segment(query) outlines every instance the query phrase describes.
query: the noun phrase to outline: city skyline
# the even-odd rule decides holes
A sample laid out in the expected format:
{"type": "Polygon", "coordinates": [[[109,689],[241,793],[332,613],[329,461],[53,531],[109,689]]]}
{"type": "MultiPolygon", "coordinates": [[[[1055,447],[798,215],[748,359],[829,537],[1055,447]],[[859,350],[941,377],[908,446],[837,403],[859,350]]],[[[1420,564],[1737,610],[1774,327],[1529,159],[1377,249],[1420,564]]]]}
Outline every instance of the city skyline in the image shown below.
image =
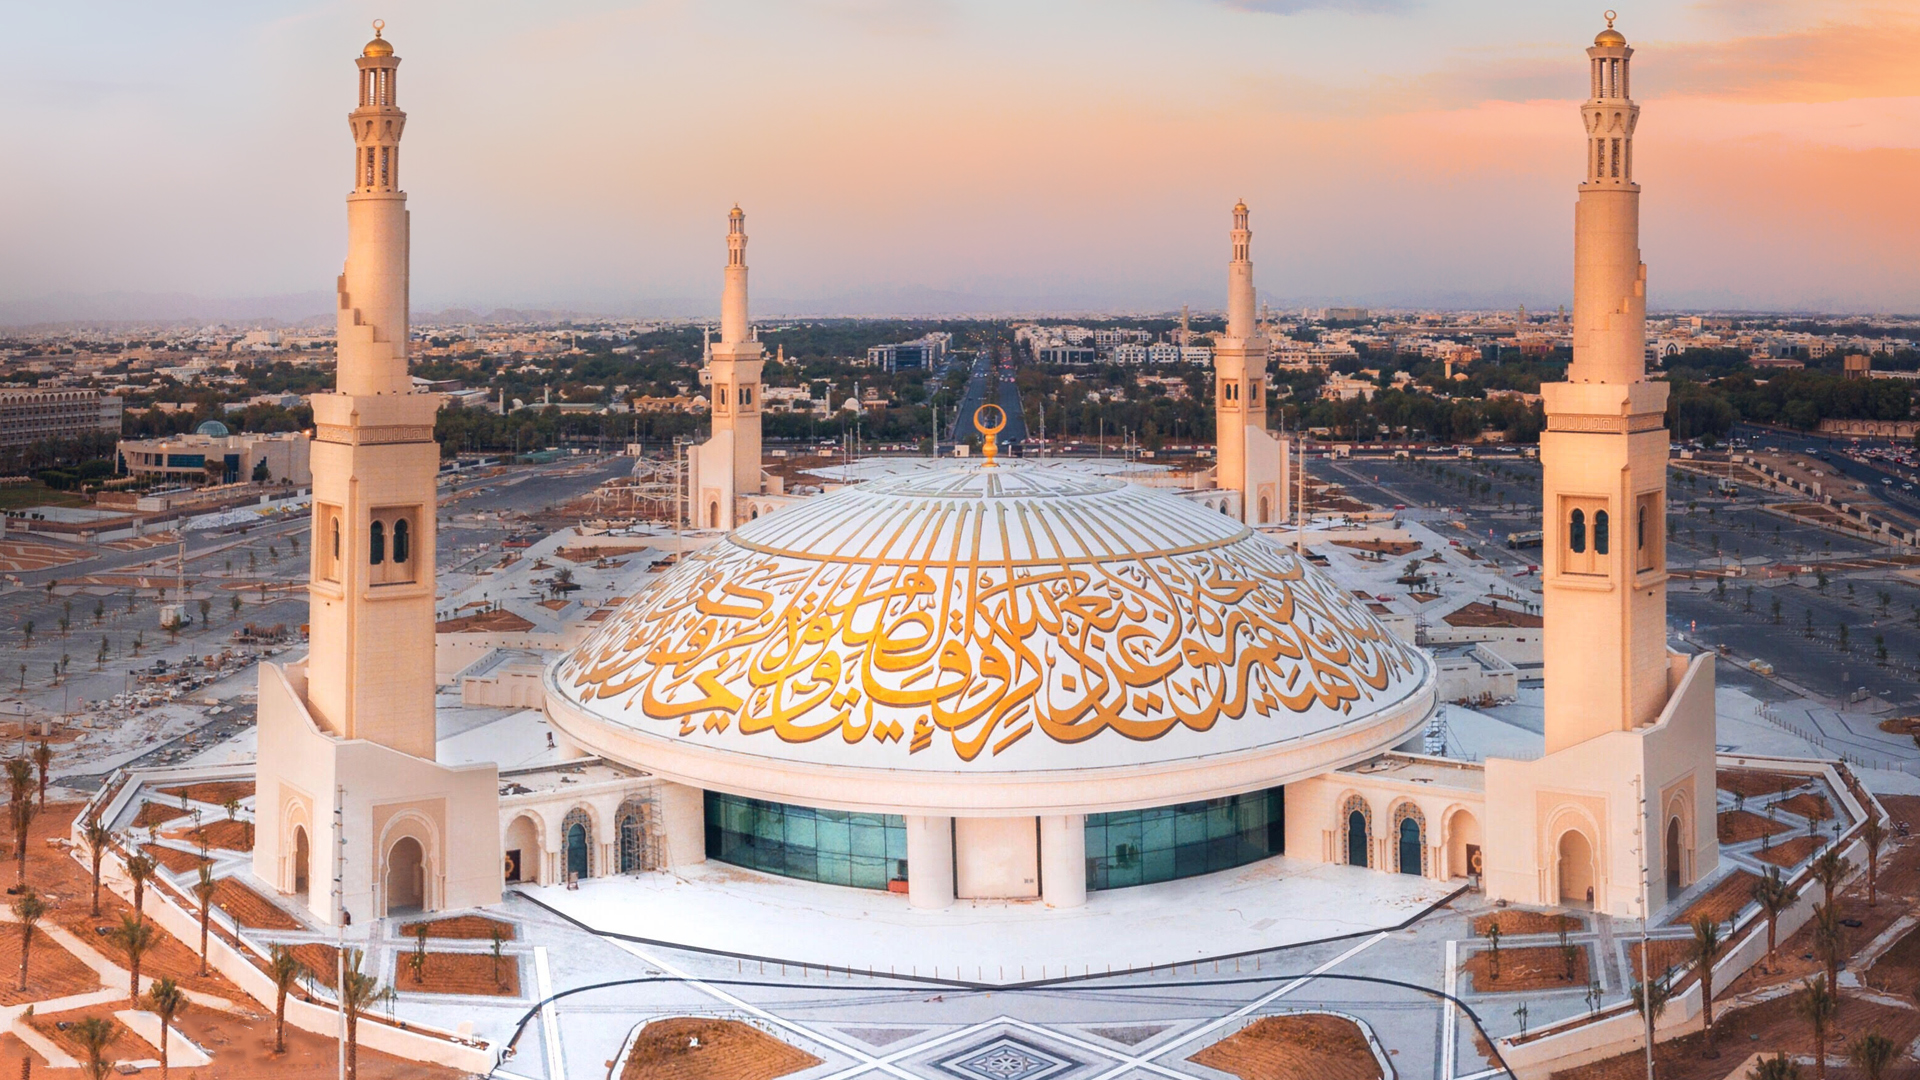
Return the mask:
{"type": "MultiPolygon", "coordinates": [[[[1234,199],[1247,199],[1260,248],[1263,301],[1441,307],[1554,306],[1570,297],[1569,213],[1582,150],[1572,118],[1586,88],[1556,59],[1602,24],[1587,6],[1150,2],[1023,11],[997,5],[850,0],[792,5],[575,5],[558,14],[420,3],[299,5],[165,15],[138,9],[8,11],[15,90],[0,122],[57,168],[15,171],[0,183],[16,207],[0,234],[10,251],[0,322],[141,316],[198,303],[227,317],[323,315],[340,243],[321,207],[348,188],[334,144],[342,117],[325,87],[345,40],[363,40],[377,15],[404,53],[414,105],[433,118],[409,132],[408,186],[431,192],[414,206],[416,307],[546,307],[610,315],[705,315],[720,272],[708,238],[735,200],[755,216],[760,312],[778,314],[937,314],[1214,308],[1220,228],[1234,199]],[[221,208],[220,228],[181,208],[212,200],[221,208]]],[[[1622,11],[1621,23],[1648,64],[1637,171],[1647,184],[1652,307],[1907,311],[1920,279],[1898,257],[1920,234],[1898,199],[1920,173],[1920,79],[1901,63],[1920,36],[1920,17],[1862,3],[1778,3],[1622,11]]]]}

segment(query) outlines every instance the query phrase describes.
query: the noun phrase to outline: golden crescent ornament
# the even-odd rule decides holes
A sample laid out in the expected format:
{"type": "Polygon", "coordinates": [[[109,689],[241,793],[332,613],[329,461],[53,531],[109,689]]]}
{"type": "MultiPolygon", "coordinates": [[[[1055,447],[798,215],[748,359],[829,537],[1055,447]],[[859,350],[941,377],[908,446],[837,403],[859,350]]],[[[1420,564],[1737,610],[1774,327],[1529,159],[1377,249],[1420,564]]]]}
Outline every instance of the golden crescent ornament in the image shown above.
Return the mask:
{"type": "Polygon", "coordinates": [[[983,457],[982,467],[995,467],[998,448],[996,437],[1007,425],[1008,419],[1003,408],[993,403],[987,403],[976,408],[973,418],[974,425],[983,435],[982,453],[983,457]],[[997,423],[990,424],[983,421],[989,410],[999,418],[997,423]]]}

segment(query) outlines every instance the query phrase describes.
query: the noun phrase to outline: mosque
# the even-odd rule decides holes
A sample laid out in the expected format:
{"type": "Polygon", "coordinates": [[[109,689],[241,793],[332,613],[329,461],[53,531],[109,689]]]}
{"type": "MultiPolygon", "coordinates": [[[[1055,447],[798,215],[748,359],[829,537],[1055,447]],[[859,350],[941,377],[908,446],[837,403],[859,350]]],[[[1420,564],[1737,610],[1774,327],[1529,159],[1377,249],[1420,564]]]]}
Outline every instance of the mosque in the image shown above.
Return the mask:
{"type": "Polygon", "coordinates": [[[685,497],[697,524],[715,530],[541,672],[543,709],[576,768],[508,779],[496,761],[446,760],[436,746],[434,397],[408,380],[408,213],[400,179],[399,56],[378,33],[359,56],[348,258],[338,281],[338,388],[315,399],[311,649],[304,661],[260,665],[256,874],[328,924],[498,903],[509,885],[681,869],[709,860],[828,887],[904,893],[892,902],[930,910],[969,901],[1034,901],[1033,917],[1280,856],[1479,884],[1489,899],[1641,915],[1715,869],[1713,656],[1670,651],[1666,631],[1666,385],[1645,376],[1645,266],[1640,262],[1628,43],[1610,24],[1591,46],[1586,168],[1575,211],[1574,357],[1565,382],[1544,386],[1544,756],[1476,762],[1407,752],[1437,706],[1437,663],[1270,529],[1288,517],[1286,446],[1266,429],[1266,340],[1257,324],[1248,208],[1232,209],[1226,330],[1216,346],[1217,468],[1196,491],[1149,487],[1055,463],[981,455],[803,497],[783,492],[761,463],[762,350],[749,317],[745,214],[730,212],[719,341],[708,348],[713,436],[693,451],[685,497]]]}

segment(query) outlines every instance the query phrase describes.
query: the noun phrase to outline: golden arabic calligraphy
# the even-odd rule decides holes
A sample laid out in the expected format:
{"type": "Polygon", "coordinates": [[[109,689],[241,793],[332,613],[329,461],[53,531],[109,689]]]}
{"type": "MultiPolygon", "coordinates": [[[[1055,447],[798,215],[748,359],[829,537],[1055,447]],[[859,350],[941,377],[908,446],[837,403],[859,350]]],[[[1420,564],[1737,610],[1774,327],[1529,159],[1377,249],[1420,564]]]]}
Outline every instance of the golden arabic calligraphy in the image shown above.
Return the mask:
{"type": "Polygon", "coordinates": [[[613,617],[565,662],[559,676],[583,702],[601,700],[677,726],[682,737],[735,730],[798,744],[830,737],[895,745],[914,755],[942,740],[963,763],[1001,752],[1034,732],[1061,744],[1078,744],[1109,730],[1132,740],[1154,740],[1177,728],[1204,733],[1223,721],[1329,709],[1337,719],[1364,702],[1396,698],[1415,671],[1416,658],[1368,613],[1293,556],[1255,537],[1174,553],[1016,564],[931,558],[903,561],[812,560],[760,551],[727,540],[694,555],[613,617]]]}

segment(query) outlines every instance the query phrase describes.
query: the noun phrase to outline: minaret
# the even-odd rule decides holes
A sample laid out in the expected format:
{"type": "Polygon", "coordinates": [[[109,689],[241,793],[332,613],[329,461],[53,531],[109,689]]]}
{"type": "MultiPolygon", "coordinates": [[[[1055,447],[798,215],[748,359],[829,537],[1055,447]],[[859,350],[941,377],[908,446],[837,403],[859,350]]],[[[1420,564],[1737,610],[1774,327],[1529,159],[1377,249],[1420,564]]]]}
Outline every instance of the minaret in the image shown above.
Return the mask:
{"type": "Polygon", "coordinates": [[[429,760],[435,756],[434,675],[435,486],[440,452],[433,436],[438,396],[413,392],[406,368],[409,349],[409,214],[399,182],[399,144],[406,117],[397,106],[397,57],[375,22],[376,35],[358,59],[358,106],[348,116],[354,142],[353,191],[347,196],[348,252],[337,286],[338,356],[335,392],[312,396],[316,432],[311,451],[314,491],[307,704],[316,721],[340,738],[365,739],[429,760]]]}
{"type": "Polygon", "coordinates": [[[1256,323],[1256,299],[1250,250],[1249,210],[1243,201],[1233,207],[1226,334],[1218,339],[1214,351],[1216,387],[1217,488],[1241,491],[1241,518],[1249,524],[1269,524],[1285,519],[1284,488],[1267,459],[1277,452],[1277,441],[1266,434],[1266,370],[1269,344],[1256,323]]]}
{"type": "MultiPolygon", "coordinates": [[[[712,393],[712,429],[717,443],[725,432],[731,436],[732,492],[735,496],[759,493],[761,489],[761,439],[760,386],[763,364],[763,348],[752,332],[749,320],[747,246],[743,211],[736,205],[728,215],[727,254],[723,288],[720,341],[711,347],[707,361],[712,393]]],[[[732,504],[722,507],[722,517],[732,517],[732,504]]]]}
{"type": "Polygon", "coordinates": [[[1587,167],[1575,210],[1573,356],[1565,382],[1542,386],[1548,425],[1541,439],[1544,498],[1545,721],[1547,753],[1655,721],[1669,697],[1666,633],[1664,503],[1669,436],[1663,425],[1668,385],[1647,380],[1645,368],[1645,271],[1638,245],[1639,187],[1632,178],[1632,139],[1639,110],[1629,96],[1630,48],[1610,20],[1589,50],[1592,95],[1581,108],[1587,135],[1587,167]]]}

